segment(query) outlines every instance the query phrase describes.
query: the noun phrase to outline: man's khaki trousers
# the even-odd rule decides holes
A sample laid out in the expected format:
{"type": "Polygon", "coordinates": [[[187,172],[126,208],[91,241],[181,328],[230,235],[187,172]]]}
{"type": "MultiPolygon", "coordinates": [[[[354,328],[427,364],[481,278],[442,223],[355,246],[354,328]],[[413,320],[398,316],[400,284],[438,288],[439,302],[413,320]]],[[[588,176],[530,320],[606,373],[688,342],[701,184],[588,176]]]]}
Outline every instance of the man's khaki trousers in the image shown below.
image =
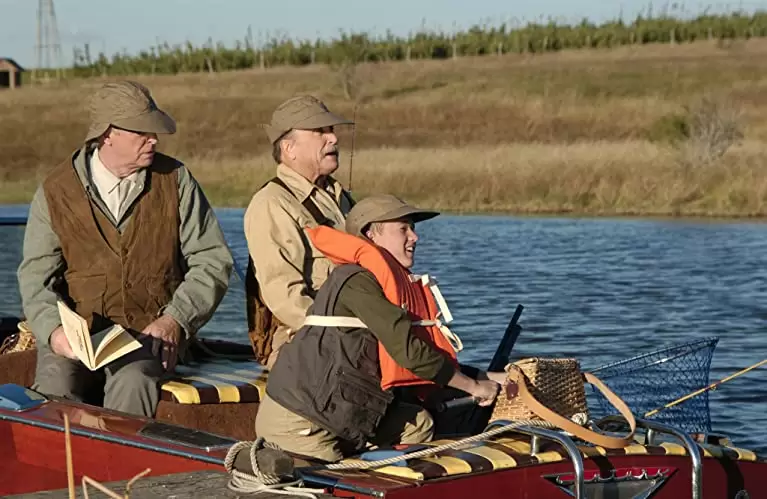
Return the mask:
{"type": "MultiPolygon", "coordinates": [[[[285,451],[330,462],[335,462],[364,449],[355,449],[334,435],[280,405],[266,394],[260,404],[255,423],[256,435],[277,445],[285,451]]],[[[415,405],[395,402],[379,425],[376,435],[371,444],[380,446],[401,443],[421,443],[430,441],[433,436],[433,421],[427,410],[415,405]]]]}
{"type": "Polygon", "coordinates": [[[164,370],[159,356],[153,356],[151,352],[151,337],[146,337],[141,348],[118,359],[97,371],[91,371],[78,360],[69,359],[53,353],[47,345],[41,345],[38,351],[37,368],[35,380],[31,388],[44,394],[62,397],[81,402],[102,406],[99,399],[103,393],[103,407],[110,409],[153,418],[159,399],[159,383],[164,375],[164,370]]]}

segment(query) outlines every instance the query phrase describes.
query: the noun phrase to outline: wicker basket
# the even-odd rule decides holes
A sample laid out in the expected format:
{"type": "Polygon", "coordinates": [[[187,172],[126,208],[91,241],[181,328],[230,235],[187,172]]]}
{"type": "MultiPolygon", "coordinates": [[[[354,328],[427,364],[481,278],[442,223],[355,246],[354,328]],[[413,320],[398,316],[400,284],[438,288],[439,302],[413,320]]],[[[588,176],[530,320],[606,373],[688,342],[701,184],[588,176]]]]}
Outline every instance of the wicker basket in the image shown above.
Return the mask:
{"type": "MultiPolygon", "coordinates": [[[[579,363],[576,359],[564,358],[559,359],[539,358],[528,358],[512,363],[520,369],[524,375],[527,386],[532,396],[549,409],[570,420],[575,416],[579,419],[588,417],[588,410],[584,382],[579,363]]],[[[501,394],[498,398],[490,421],[501,419],[514,420],[541,420],[542,418],[532,411],[521,397],[508,398],[505,394],[501,394]]],[[[509,371],[510,365],[505,370],[509,371]]]]}
{"type": "Polygon", "coordinates": [[[36,340],[26,321],[22,321],[18,325],[19,332],[7,337],[0,345],[0,355],[5,354],[19,352],[29,350],[36,348],[36,340]]]}
{"type": "Polygon", "coordinates": [[[608,448],[623,448],[631,444],[636,428],[636,421],[628,406],[593,374],[581,372],[579,363],[576,359],[564,358],[553,359],[545,358],[528,358],[506,365],[506,370],[509,383],[505,392],[498,397],[490,420],[517,420],[545,421],[580,438],[585,441],[608,448]],[[601,434],[587,428],[588,420],[588,408],[585,390],[585,382],[590,383],[602,392],[629,424],[630,430],[627,435],[620,437],[601,434]]]}

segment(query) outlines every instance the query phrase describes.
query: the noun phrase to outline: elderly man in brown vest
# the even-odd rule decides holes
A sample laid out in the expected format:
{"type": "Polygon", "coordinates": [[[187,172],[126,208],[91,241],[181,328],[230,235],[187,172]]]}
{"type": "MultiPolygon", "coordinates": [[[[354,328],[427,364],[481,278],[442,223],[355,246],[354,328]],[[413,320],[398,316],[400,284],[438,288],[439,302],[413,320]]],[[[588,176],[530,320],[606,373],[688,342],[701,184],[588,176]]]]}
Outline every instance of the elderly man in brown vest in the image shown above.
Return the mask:
{"type": "Polygon", "coordinates": [[[350,195],[332,175],[339,168],[339,148],[334,126],[354,123],[331,112],[324,103],[312,96],[296,96],[276,107],[266,131],[273,148],[272,156],[277,164],[276,176],[253,196],[244,216],[244,231],[250,255],[246,281],[249,334],[257,358],[269,368],[273,366],[280,348],[300,327],[317,291],[332,270],[332,263],[312,247],[302,228],[321,224],[342,228],[353,203],[350,195]]]}
{"type": "Polygon", "coordinates": [[[174,368],[180,349],[210,318],[228,288],[233,259],[216,218],[198,183],[180,161],[155,151],[159,134],[175,134],[176,125],[172,118],[158,108],[147,87],[132,81],[103,84],[89,99],[90,125],[84,145],[50,172],[36,192],[31,203],[18,277],[25,315],[39,344],[36,378],[32,388],[44,393],[99,404],[110,409],[152,417],[158,403],[160,379],[174,368]],[[116,323],[123,326],[140,341],[142,347],[92,372],[76,358],[63,330],[57,307],[59,298],[85,319],[92,334],[116,323]]]}

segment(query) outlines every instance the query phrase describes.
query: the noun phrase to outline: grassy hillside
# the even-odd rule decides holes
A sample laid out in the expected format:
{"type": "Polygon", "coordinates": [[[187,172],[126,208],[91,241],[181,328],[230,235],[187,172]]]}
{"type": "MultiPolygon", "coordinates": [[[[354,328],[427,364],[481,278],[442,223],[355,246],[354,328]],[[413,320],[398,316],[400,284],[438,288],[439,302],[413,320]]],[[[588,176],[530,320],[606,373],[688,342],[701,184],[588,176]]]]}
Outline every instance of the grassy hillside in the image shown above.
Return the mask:
{"type": "MultiPolygon", "coordinates": [[[[265,134],[261,128],[279,102],[297,93],[311,93],[325,100],[332,110],[357,118],[352,186],[358,197],[371,192],[389,191],[426,206],[458,211],[761,216],[767,213],[767,178],[762,171],[767,145],[767,42],[755,39],[724,44],[717,41],[538,54],[512,54],[439,61],[385,62],[336,69],[316,64],[310,67],[133,77],[148,85],[162,107],[178,120],[179,133],[162,141],[161,149],[184,160],[216,205],[244,206],[255,188],[272,175],[274,166],[265,134]]],[[[0,202],[27,202],[44,173],[78,146],[87,127],[83,99],[102,79],[90,78],[0,93],[0,202]]],[[[351,133],[340,129],[342,148],[340,179],[348,183],[351,133]]]]}

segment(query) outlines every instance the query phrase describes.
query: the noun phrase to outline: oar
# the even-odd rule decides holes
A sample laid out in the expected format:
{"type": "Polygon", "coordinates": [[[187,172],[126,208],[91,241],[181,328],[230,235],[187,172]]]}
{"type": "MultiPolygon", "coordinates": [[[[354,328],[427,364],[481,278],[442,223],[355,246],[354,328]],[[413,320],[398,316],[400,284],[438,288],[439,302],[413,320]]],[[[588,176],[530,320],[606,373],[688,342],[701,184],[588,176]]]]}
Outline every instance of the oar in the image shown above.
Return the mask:
{"type": "Polygon", "coordinates": [[[27,216],[0,216],[0,226],[22,226],[26,225],[27,221],[27,216]]]}
{"type": "Polygon", "coordinates": [[[435,410],[440,413],[451,409],[473,405],[477,403],[477,399],[472,396],[467,396],[446,401],[435,403],[435,410]]]}
{"type": "Polygon", "coordinates": [[[701,389],[697,390],[674,401],[661,407],[655,409],[644,414],[644,418],[648,418],[663,410],[677,405],[691,398],[716,388],[722,384],[744,374],[761,366],[767,364],[767,358],[755,364],[733,374],[723,379],[713,383],[701,389]]]}
{"type": "Polygon", "coordinates": [[[517,324],[524,307],[519,303],[504,333],[504,335],[487,369],[488,372],[494,372],[503,370],[508,361],[509,357],[521,331],[521,327],[517,324]]]}
{"type": "MultiPolygon", "coordinates": [[[[518,325],[518,321],[524,308],[521,304],[518,304],[495,353],[487,369],[488,372],[495,372],[503,370],[508,361],[509,357],[521,331],[521,326],[518,325]]],[[[454,408],[463,407],[476,404],[477,400],[472,396],[468,396],[437,403],[434,408],[438,412],[443,412],[454,408]]]]}
{"type": "Polygon", "coordinates": [[[246,280],[246,276],[241,267],[237,264],[236,260],[234,261],[233,270],[234,270],[236,275],[243,284],[246,280]]]}

